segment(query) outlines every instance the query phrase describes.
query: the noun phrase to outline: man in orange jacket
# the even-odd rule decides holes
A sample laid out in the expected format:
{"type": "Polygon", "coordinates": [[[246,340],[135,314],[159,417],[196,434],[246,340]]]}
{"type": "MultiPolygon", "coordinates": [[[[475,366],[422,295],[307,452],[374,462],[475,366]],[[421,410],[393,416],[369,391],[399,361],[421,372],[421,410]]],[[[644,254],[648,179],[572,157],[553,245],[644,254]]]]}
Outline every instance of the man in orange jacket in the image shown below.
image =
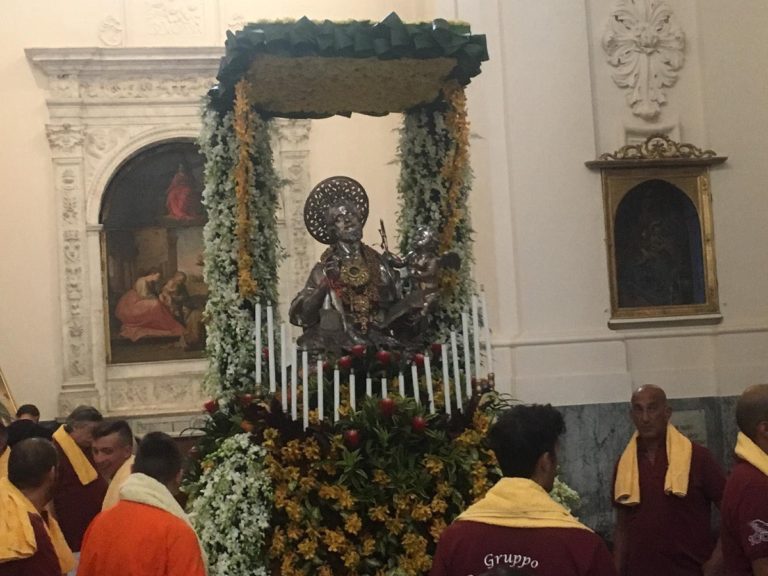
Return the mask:
{"type": "Polygon", "coordinates": [[[99,514],[94,520],[85,534],[77,576],[206,576],[205,564],[198,539],[183,510],[172,496],[178,489],[182,474],[182,459],[178,448],[172,438],[162,432],[153,432],[146,435],[138,448],[132,473],[120,489],[120,501],[116,506],[99,514]]]}

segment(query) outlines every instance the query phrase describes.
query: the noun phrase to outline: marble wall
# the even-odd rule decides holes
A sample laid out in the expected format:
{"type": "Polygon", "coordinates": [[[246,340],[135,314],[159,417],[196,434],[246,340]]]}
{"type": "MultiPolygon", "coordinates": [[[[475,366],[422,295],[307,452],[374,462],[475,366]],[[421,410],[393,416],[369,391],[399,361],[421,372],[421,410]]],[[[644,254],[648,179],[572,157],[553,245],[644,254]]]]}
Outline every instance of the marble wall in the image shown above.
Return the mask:
{"type": "MultiPolygon", "coordinates": [[[[557,407],[564,414],[567,430],[562,440],[560,456],[561,478],[582,495],[582,504],[575,514],[584,522],[610,541],[613,524],[613,514],[611,498],[614,467],[634,429],[629,416],[629,402],[600,404],[564,406],[557,407]]],[[[730,467],[737,431],[735,420],[735,405],[737,396],[675,399],[669,401],[673,411],[672,421],[680,430],[694,440],[708,447],[727,472],[730,467]]]]}

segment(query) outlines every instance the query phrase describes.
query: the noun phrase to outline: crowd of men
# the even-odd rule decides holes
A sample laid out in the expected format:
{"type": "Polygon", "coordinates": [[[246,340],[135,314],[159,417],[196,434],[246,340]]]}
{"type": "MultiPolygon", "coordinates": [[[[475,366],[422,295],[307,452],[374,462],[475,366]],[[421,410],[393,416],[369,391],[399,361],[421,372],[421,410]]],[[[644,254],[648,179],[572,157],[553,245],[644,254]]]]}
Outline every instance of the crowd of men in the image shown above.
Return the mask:
{"type": "MultiPolygon", "coordinates": [[[[0,424],[0,576],[60,576],[64,574],[86,576],[204,576],[206,572],[203,552],[189,520],[175,498],[182,477],[182,456],[174,440],[163,432],[145,434],[134,453],[134,435],[125,420],[104,420],[97,409],[87,406],[76,407],[61,426],[52,431],[34,421],[35,427],[22,423],[26,405],[17,412],[17,419],[8,426],[0,424]]],[[[35,408],[34,418],[40,418],[35,408]]]]}
{"type": "Polygon", "coordinates": [[[738,432],[734,464],[728,479],[707,448],[689,440],[670,423],[671,412],[664,389],[648,384],[637,389],[631,397],[630,416],[636,429],[616,465],[611,496],[616,515],[612,555],[601,538],[548,496],[557,472],[558,439],[566,432],[563,417],[554,407],[517,405],[502,414],[490,429],[489,439],[504,477],[480,500],[468,508],[440,536],[430,576],[681,576],[768,576],[768,385],[751,386],[739,398],[736,408],[738,432]],[[719,534],[711,528],[712,507],[719,507],[722,519],[719,534]]]}
{"type": "MultiPolygon", "coordinates": [[[[768,576],[768,384],[749,387],[735,405],[738,434],[733,467],[728,478],[707,449],[687,438],[670,423],[671,411],[664,390],[650,384],[637,389],[631,397],[630,416],[636,429],[616,465],[611,496],[616,515],[612,554],[603,540],[549,496],[558,470],[559,441],[565,430],[563,415],[550,405],[517,405],[501,413],[489,430],[488,443],[494,452],[503,476],[485,496],[465,510],[440,536],[430,576],[768,576]],[[720,508],[720,535],[712,531],[712,507],[720,508]]],[[[78,406],[53,433],[38,424],[39,412],[25,405],[10,426],[0,425],[0,576],[60,576],[64,574],[87,576],[205,576],[205,557],[191,524],[175,498],[182,476],[182,455],[173,439],[159,431],[145,435],[134,452],[134,437],[127,421],[105,420],[95,407],[78,406]]]]}

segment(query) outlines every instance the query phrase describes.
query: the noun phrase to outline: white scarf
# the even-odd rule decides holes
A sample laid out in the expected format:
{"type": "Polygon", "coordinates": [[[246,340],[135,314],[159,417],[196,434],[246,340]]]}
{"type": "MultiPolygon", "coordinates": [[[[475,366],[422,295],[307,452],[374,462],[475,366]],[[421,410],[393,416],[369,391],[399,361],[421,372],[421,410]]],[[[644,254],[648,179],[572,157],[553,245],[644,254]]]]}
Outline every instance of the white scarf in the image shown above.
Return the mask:
{"type": "MultiPolygon", "coordinates": [[[[160,509],[184,521],[194,532],[194,528],[185,512],[165,485],[153,478],[142,473],[132,473],[125,481],[120,489],[120,499],[147,505],[160,509]]],[[[198,542],[206,571],[208,574],[207,563],[207,557],[198,537],[198,542]]]]}

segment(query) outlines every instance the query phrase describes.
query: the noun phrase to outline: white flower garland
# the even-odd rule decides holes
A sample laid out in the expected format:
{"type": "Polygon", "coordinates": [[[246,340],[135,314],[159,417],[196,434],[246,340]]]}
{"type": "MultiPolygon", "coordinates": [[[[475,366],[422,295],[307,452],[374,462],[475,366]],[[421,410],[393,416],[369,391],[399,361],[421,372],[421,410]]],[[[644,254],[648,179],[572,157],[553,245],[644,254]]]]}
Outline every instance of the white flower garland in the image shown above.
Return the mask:
{"type": "Polygon", "coordinates": [[[269,574],[266,544],[273,504],[273,489],[263,463],[266,452],[262,447],[252,442],[249,434],[241,434],[225,439],[217,451],[208,456],[202,475],[190,490],[193,495],[190,517],[203,547],[208,557],[210,576],[227,576],[240,575],[265,576],[269,574]]]}
{"type": "MultiPolygon", "coordinates": [[[[237,277],[236,199],[232,174],[237,158],[237,145],[233,127],[233,113],[221,117],[209,111],[204,117],[200,146],[206,158],[204,201],[208,214],[208,221],[204,230],[205,250],[205,278],[209,291],[206,310],[207,347],[210,362],[205,384],[207,392],[213,397],[226,401],[232,399],[238,391],[252,390],[254,383],[255,343],[253,306],[243,301],[238,294],[237,277]]],[[[274,170],[267,122],[254,114],[253,170],[249,198],[250,229],[249,248],[253,258],[253,276],[258,282],[260,300],[277,302],[277,272],[280,247],[277,231],[276,210],[279,197],[279,181],[274,170]]]]}

